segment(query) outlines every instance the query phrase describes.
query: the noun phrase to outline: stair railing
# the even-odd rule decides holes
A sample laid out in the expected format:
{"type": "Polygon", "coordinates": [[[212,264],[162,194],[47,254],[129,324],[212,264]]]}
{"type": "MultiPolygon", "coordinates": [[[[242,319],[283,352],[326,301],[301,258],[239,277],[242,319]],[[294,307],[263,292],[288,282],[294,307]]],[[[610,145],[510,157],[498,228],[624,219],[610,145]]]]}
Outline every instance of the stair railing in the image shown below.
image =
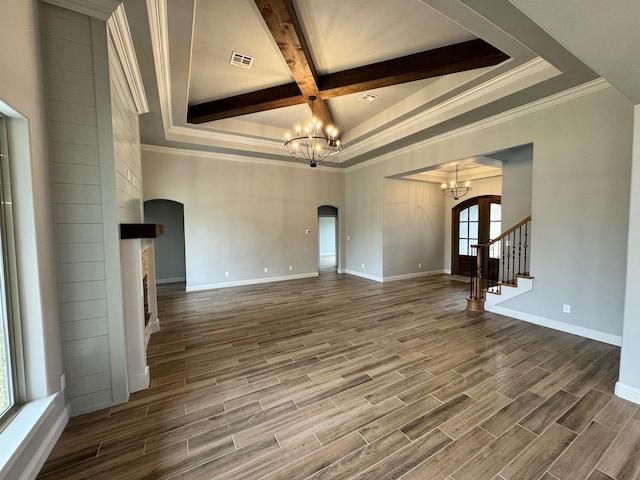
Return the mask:
{"type": "Polygon", "coordinates": [[[484,244],[470,246],[477,249],[472,268],[470,283],[470,294],[467,305],[467,310],[474,311],[483,311],[486,292],[500,293],[501,285],[516,285],[517,276],[529,276],[530,255],[529,246],[531,230],[531,216],[528,216],[496,238],[484,244]]]}

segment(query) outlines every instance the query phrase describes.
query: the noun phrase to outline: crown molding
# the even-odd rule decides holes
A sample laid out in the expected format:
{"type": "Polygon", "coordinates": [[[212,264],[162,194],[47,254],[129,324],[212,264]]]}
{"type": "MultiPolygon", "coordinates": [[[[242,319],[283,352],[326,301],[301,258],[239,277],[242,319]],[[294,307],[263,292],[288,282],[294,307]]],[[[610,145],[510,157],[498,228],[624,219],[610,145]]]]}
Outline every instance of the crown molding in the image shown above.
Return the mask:
{"type": "MultiPolygon", "coordinates": [[[[144,152],[169,155],[190,157],[234,162],[239,163],[247,163],[281,167],[296,168],[311,170],[308,164],[292,160],[288,161],[272,160],[256,158],[249,156],[215,152],[169,147],[146,144],[142,144],[140,149],[144,152]]],[[[337,169],[320,164],[313,170],[322,170],[322,171],[343,173],[344,169],[337,169]]]]}
{"type": "Polygon", "coordinates": [[[121,3],[121,0],[40,0],[46,3],[95,18],[106,22],[121,3]]]}
{"type": "MultiPolygon", "coordinates": [[[[525,88],[531,85],[560,74],[557,69],[542,58],[538,57],[523,64],[515,66],[508,71],[459,94],[405,120],[389,127],[376,136],[377,144],[383,145],[426,128],[454,115],[462,110],[467,110],[489,102],[499,97],[525,88]]],[[[364,154],[372,148],[370,138],[349,145],[349,151],[341,157],[342,162],[364,154]]]]}
{"type": "MultiPolygon", "coordinates": [[[[545,109],[587,95],[612,87],[605,79],[600,78],[539,100],[480,121],[427,139],[393,151],[393,156],[403,153],[408,153],[423,148],[428,145],[470,134],[545,109]]],[[[345,169],[346,172],[354,171],[383,161],[390,156],[388,155],[378,156],[345,169]]]]}
{"type": "Polygon", "coordinates": [[[154,61],[163,128],[166,136],[168,131],[173,126],[173,118],[171,90],[169,48],[168,35],[167,10],[166,0],[146,0],[148,14],[152,48],[154,61]]]}
{"type": "Polygon", "coordinates": [[[143,82],[136,55],[124,6],[120,4],[107,21],[107,27],[115,48],[116,54],[121,65],[138,114],[147,113],[149,109],[143,82]]]}

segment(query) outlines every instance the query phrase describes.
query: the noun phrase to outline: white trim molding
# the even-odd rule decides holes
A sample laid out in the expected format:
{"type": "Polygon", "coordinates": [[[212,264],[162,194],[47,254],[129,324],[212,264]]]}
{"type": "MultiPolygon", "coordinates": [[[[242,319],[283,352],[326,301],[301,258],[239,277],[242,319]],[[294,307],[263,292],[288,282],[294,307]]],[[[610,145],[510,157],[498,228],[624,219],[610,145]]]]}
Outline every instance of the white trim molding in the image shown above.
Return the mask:
{"type": "MultiPolygon", "coordinates": [[[[50,415],[54,414],[54,406],[57,398],[62,393],[56,393],[48,397],[32,401],[23,406],[16,416],[0,434],[0,478],[10,478],[6,476],[11,471],[25,446],[32,440],[37,431],[47,420],[50,415]]],[[[27,466],[21,471],[19,476],[10,476],[19,480],[25,480],[35,478],[42,467],[68,422],[70,409],[67,404],[57,416],[52,428],[47,432],[45,437],[39,445],[37,451],[29,461],[27,466]]]]}
{"type": "Polygon", "coordinates": [[[122,2],[122,0],[40,0],[46,3],[78,13],[86,15],[99,20],[106,21],[118,7],[122,2]]]}
{"type": "Polygon", "coordinates": [[[149,108],[140,70],[135,51],[125,10],[124,5],[120,4],[113,14],[107,21],[107,25],[110,36],[113,42],[118,59],[120,63],[133,100],[138,114],[149,113],[149,108]]]}
{"type": "Polygon", "coordinates": [[[310,273],[291,275],[252,279],[211,284],[189,285],[185,288],[187,292],[192,292],[216,289],[240,286],[252,285],[266,283],[300,279],[318,277],[320,273],[314,272],[310,273]]]}
{"type": "Polygon", "coordinates": [[[148,365],[146,365],[143,373],[134,375],[130,375],[128,379],[129,387],[129,392],[132,393],[139,391],[144,390],[148,388],[150,383],[150,373],[148,365]]]}
{"type": "Polygon", "coordinates": [[[435,271],[415,272],[417,273],[404,274],[386,277],[383,277],[383,282],[389,282],[401,280],[410,279],[428,276],[436,275],[440,274],[444,274],[446,272],[443,270],[433,270],[435,271]]]}
{"type": "Polygon", "coordinates": [[[345,273],[363,278],[374,281],[382,283],[384,282],[384,278],[382,277],[372,275],[357,271],[352,271],[354,270],[346,269],[345,273]]]}
{"type": "Polygon", "coordinates": [[[618,381],[615,385],[615,395],[626,400],[633,402],[640,405],[640,389],[626,385],[618,381]]]}
{"type": "Polygon", "coordinates": [[[621,346],[622,340],[621,336],[582,327],[518,311],[494,305],[484,308],[488,311],[531,323],[587,338],[617,346],[621,346]]]}

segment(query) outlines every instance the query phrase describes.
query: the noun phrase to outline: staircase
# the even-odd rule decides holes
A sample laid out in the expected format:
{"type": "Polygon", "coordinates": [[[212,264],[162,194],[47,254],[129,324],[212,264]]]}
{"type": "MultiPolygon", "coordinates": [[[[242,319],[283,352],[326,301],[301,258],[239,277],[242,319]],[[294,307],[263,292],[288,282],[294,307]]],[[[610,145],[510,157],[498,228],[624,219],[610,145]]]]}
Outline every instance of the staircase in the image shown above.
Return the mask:
{"type": "Polygon", "coordinates": [[[477,253],[470,281],[470,295],[467,300],[467,311],[491,311],[491,307],[533,289],[533,278],[530,274],[529,269],[530,256],[529,245],[531,230],[531,216],[528,216],[493,240],[485,244],[473,245],[477,253]]]}

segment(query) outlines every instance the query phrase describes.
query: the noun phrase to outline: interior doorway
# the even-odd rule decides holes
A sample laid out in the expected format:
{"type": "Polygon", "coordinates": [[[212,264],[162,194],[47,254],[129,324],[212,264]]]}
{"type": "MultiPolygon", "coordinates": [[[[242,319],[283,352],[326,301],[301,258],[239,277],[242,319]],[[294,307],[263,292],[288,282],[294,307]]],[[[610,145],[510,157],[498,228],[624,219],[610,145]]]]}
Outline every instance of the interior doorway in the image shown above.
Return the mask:
{"type": "MultiPolygon", "coordinates": [[[[472,198],[458,204],[452,210],[452,274],[470,276],[474,269],[477,251],[472,245],[485,244],[500,234],[501,224],[501,197],[496,195],[487,195],[472,198]]],[[[496,273],[498,259],[491,257],[490,262],[494,264],[496,273]]]]}
{"type": "Polygon", "coordinates": [[[338,209],[332,206],[325,205],[318,207],[318,269],[320,273],[336,272],[338,263],[338,241],[338,209]]]}
{"type": "Polygon", "coordinates": [[[144,202],[144,219],[146,223],[155,223],[164,225],[164,234],[157,238],[154,243],[156,274],[156,284],[182,283],[186,281],[185,240],[184,217],[184,204],[164,199],[158,200],[149,200],[144,202]]]}

